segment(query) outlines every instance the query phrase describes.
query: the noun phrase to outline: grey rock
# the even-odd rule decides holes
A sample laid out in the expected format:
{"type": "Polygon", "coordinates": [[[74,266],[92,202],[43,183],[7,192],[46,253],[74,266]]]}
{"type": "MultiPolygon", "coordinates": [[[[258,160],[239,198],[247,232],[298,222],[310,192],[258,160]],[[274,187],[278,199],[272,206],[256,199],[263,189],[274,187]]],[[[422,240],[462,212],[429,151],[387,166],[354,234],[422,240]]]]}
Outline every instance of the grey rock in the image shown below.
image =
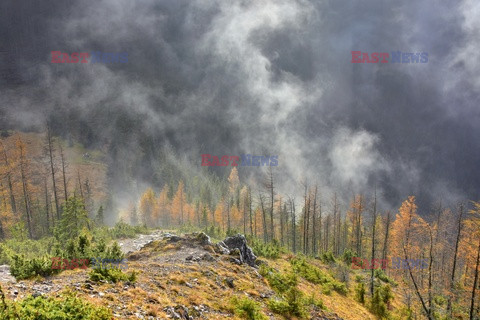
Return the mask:
{"type": "Polygon", "coordinates": [[[196,237],[196,241],[201,245],[210,245],[211,243],[210,237],[203,232],[200,232],[196,237]]]}
{"type": "Polygon", "coordinates": [[[235,287],[234,283],[234,279],[229,277],[230,278],[226,278],[225,281],[228,287],[233,288],[235,287]]]}
{"type": "Polygon", "coordinates": [[[256,267],[255,263],[256,257],[253,252],[251,248],[247,246],[247,242],[245,236],[238,234],[238,235],[226,238],[223,242],[229,250],[239,249],[240,253],[240,260],[242,263],[246,263],[252,267],[256,267]]]}
{"type": "Polygon", "coordinates": [[[211,254],[207,253],[206,253],[202,256],[202,260],[208,261],[211,262],[215,261],[215,259],[211,254]]]}
{"type": "Polygon", "coordinates": [[[182,240],[183,239],[179,236],[173,235],[169,237],[165,237],[166,240],[170,243],[174,243],[182,240]]]}
{"type": "Polygon", "coordinates": [[[226,255],[230,254],[230,251],[226,245],[223,241],[221,241],[215,245],[215,252],[226,255]]]}

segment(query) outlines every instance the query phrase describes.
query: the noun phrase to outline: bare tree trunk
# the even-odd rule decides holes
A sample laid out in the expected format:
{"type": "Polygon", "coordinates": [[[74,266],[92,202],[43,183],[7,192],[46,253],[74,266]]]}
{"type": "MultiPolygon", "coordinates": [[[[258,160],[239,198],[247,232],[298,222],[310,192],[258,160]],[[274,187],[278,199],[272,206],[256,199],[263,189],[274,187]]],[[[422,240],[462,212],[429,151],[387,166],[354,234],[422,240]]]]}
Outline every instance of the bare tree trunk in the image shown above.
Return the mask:
{"type": "Polygon", "coordinates": [[[296,227],[295,210],[295,206],[294,199],[290,199],[290,204],[292,223],[292,250],[295,254],[296,252],[296,227]]]}
{"type": "Polygon", "coordinates": [[[331,215],[327,215],[326,219],[325,228],[325,240],[324,251],[328,251],[329,249],[329,235],[330,225],[331,215]]]}
{"type": "Polygon", "coordinates": [[[338,251],[337,232],[337,197],[335,192],[333,202],[333,251],[334,255],[338,255],[338,251]]]}
{"type": "MultiPolygon", "coordinates": [[[[374,198],[373,209],[372,236],[372,249],[371,254],[372,260],[372,264],[375,258],[375,235],[376,229],[377,209],[377,204],[376,187],[375,189],[375,193],[374,198]]],[[[374,273],[374,269],[372,266],[371,271],[371,275],[370,292],[373,298],[374,288],[374,279],[375,281],[374,273]]]]}
{"type": "Polygon", "coordinates": [[[67,165],[65,159],[63,148],[60,144],[59,146],[60,150],[61,161],[62,167],[62,171],[63,181],[64,191],[65,201],[67,201],[68,197],[67,183],[66,178],[66,167],[67,165]]]}
{"type": "MultiPolygon", "coordinates": [[[[4,199],[4,190],[3,184],[0,180],[0,203],[2,203],[5,211],[7,210],[7,201],[8,200],[4,199]]],[[[5,235],[4,231],[3,224],[0,219],[0,240],[4,240],[5,239],[5,235]]]]}
{"type": "Polygon", "coordinates": [[[181,225],[185,224],[184,223],[184,219],[183,206],[183,188],[181,188],[180,199],[180,203],[181,219],[181,225]]]}
{"type": "Polygon", "coordinates": [[[455,275],[457,260],[458,249],[461,235],[462,220],[463,212],[463,208],[464,210],[463,204],[460,204],[460,209],[458,221],[457,234],[454,253],[452,271],[450,283],[450,292],[447,305],[447,314],[451,316],[452,314],[452,297],[455,286],[455,275]]]}
{"type": "Polygon", "coordinates": [[[318,187],[316,184],[315,188],[313,205],[312,222],[312,250],[314,257],[317,253],[317,237],[316,222],[317,218],[316,215],[316,211],[317,193],[318,187]]]}
{"type": "Polygon", "coordinates": [[[384,242],[383,246],[382,259],[387,259],[388,242],[390,225],[391,221],[391,215],[390,211],[387,211],[387,215],[385,229],[385,235],[384,242]]]}
{"type": "Polygon", "coordinates": [[[356,226],[357,224],[356,235],[356,242],[357,252],[361,257],[362,253],[362,240],[361,221],[361,217],[363,210],[363,196],[359,194],[359,206],[358,208],[356,226]]]}
{"type": "Polygon", "coordinates": [[[50,223],[49,204],[50,200],[49,198],[47,180],[45,175],[44,180],[44,186],[45,204],[46,217],[47,227],[47,232],[51,231],[50,230],[50,223]]]}
{"type": "Polygon", "coordinates": [[[306,237],[305,241],[306,245],[305,254],[309,254],[310,250],[309,245],[309,240],[310,222],[310,213],[311,199],[311,195],[309,191],[308,196],[306,212],[306,237]]]}
{"type": "Polygon", "coordinates": [[[270,211],[271,235],[271,239],[269,240],[274,240],[275,236],[275,232],[273,216],[274,210],[274,188],[273,171],[272,167],[269,167],[269,173],[270,179],[268,188],[270,189],[271,203],[270,211]]]}
{"type": "Polygon", "coordinates": [[[279,201],[279,205],[280,215],[279,213],[280,219],[280,241],[282,246],[284,246],[284,211],[282,207],[282,199],[280,196],[279,201]]]}
{"type": "Polygon", "coordinates": [[[247,209],[246,211],[247,204],[247,200],[248,194],[244,196],[243,207],[243,234],[246,235],[247,215],[247,209]]]}
{"type": "Polygon", "coordinates": [[[229,233],[231,230],[231,226],[230,209],[230,201],[229,199],[227,206],[227,232],[229,233]]]}
{"type": "Polygon", "coordinates": [[[429,229],[430,233],[430,238],[429,263],[428,284],[428,294],[429,314],[429,318],[431,315],[433,306],[432,303],[432,282],[433,272],[432,268],[433,264],[433,249],[434,245],[433,242],[433,233],[431,228],[429,229]]]}
{"type": "Polygon", "coordinates": [[[284,205],[284,214],[285,232],[285,236],[286,240],[285,241],[285,246],[288,248],[290,245],[290,241],[289,234],[290,236],[289,223],[289,214],[287,208],[287,203],[285,200],[284,205]]]}
{"type": "Polygon", "coordinates": [[[26,216],[29,235],[29,238],[32,239],[33,237],[31,218],[31,208],[28,190],[26,177],[25,158],[25,151],[21,141],[19,145],[20,151],[20,168],[22,184],[26,212],[26,216]]]}
{"type": "Polygon", "coordinates": [[[58,221],[60,218],[60,210],[58,197],[57,193],[56,182],[55,174],[54,161],[54,153],[53,138],[51,132],[51,130],[49,124],[47,124],[47,146],[50,163],[51,173],[52,177],[53,189],[55,203],[57,218],[58,221]]]}
{"type": "MultiPolygon", "coordinates": [[[[410,276],[415,288],[415,291],[422,305],[422,307],[429,320],[433,320],[432,316],[431,318],[430,310],[426,305],[424,300],[420,293],[418,286],[414,278],[410,267],[408,268],[409,274],[410,276]]],[[[408,256],[405,246],[406,245],[403,245],[403,249],[405,258],[407,260],[409,259],[408,256]]]]}
{"type": "Polygon", "coordinates": [[[304,206],[303,225],[303,253],[306,254],[307,254],[306,250],[307,250],[307,209],[307,183],[305,182],[304,188],[305,186],[304,199],[304,206]]]}
{"type": "MultiPolygon", "coordinates": [[[[254,233],[254,228],[252,212],[252,202],[251,191],[250,187],[249,187],[247,192],[248,196],[249,213],[250,225],[250,233],[253,237],[254,233]]],[[[256,224],[255,226],[255,238],[256,236],[256,224]]]]}
{"type": "Polygon", "coordinates": [[[319,232],[320,246],[319,244],[320,254],[324,253],[323,252],[323,244],[325,241],[325,239],[323,239],[322,222],[323,219],[322,206],[320,201],[319,206],[319,232]]]}
{"type": "Polygon", "coordinates": [[[79,187],[81,197],[84,203],[85,203],[85,199],[82,186],[79,170],[77,170],[77,176],[79,187]]]}
{"type": "Polygon", "coordinates": [[[1,147],[2,145],[3,154],[3,158],[6,170],[7,170],[6,174],[7,182],[8,187],[10,196],[10,203],[13,214],[17,212],[16,202],[13,190],[13,185],[11,177],[11,172],[10,165],[5,147],[1,141],[0,140],[1,147]]]}
{"type": "Polygon", "coordinates": [[[475,319],[474,318],[474,307],[476,290],[478,278],[480,258],[480,239],[477,251],[476,265],[475,269],[474,278],[474,282],[472,288],[472,294],[470,307],[469,318],[471,320],[475,319]]]}
{"type": "Polygon", "coordinates": [[[267,243],[268,239],[267,227],[266,220],[266,215],[264,205],[264,201],[263,197],[259,192],[259,197],[261,205],[262,215],[263,233],[264,243],[267,243]]]}

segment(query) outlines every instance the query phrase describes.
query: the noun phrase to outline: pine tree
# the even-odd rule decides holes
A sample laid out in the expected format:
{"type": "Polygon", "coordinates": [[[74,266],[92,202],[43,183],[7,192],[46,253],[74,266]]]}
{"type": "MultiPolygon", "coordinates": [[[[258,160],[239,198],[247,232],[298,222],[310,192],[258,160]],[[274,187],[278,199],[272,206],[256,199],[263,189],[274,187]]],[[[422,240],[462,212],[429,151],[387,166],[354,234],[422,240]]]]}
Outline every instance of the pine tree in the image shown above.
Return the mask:
{"type": "Polygon", "coordinates": [[[104,210],[102,205],[101,205],[98,210],[97,213],[95,220],[99,225],[104,225],[104,210]]]}
{"type": "Polygon", "coordinates": [[[63,210],[62,217],[56,229],[56,236],[58,240],[63,243],[67,243],[68,239],[76,238],[80,235],[82,228],[90,228],[90,223],[87,212],[83,203],[80,198],[73,196],[68,198],[66,202],[63,206],[63,210]]]}

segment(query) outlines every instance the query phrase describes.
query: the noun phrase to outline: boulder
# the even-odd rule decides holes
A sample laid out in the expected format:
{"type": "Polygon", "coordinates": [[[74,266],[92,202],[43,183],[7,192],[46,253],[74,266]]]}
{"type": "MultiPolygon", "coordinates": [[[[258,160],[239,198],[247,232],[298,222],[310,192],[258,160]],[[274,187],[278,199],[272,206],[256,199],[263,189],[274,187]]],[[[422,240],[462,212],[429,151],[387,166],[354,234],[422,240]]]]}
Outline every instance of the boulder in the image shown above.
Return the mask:
{"type": "Polygon", "coordinates": [[[220,253],[218,254],[223,254],[227,255],[230,254],[230,251],[226,245],[223,241],[221,241],[216,244],[215,245],[215,252],[220,253]]]}
{"type": "Polygon", "coordinates": [[[256,267],[255,263],[256,257],[253,252],[251,248],[247,246],[247,242],[245,236],[240,234],[230,237],[226,238],[222,243],[231,251],[238,249],[240,253],[240,263],[246,263],[252,267],[256,267]]]}
{"type": "Polygon", "coordinates": [[[211,245],[210,237],[203,232],[201,232],[197,234],[195,240],[201,245],[211,245]]]}

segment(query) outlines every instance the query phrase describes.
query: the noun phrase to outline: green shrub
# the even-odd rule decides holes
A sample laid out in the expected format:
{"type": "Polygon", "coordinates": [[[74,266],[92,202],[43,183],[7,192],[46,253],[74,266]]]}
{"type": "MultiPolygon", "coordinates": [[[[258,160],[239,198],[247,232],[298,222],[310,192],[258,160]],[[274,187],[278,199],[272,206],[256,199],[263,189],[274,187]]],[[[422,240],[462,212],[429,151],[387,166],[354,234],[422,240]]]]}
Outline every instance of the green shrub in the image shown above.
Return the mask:
{"type": "Polygon", "coordinates": [[[439,306],[444,306],[446,304],[447,300],[444,296],[439,295],[435,295],[433,299],[434,303],[439,306]]]}
{"type": "Polygon", "coordinates": [[[322,293],[326,295],[331,295],[332,289],[333,287],[331,283],[326,283],[322,285],[322,293]]]}
{"type": "Polygon", "coordinates": [[[37,240],[25,239],[21,240],[17,239],[10,239],[5,241],[0,244],[0,264],[11,264],[14,255],[24,256],[25,258],[30,259],[40,256],[46,255],[50,255],[54,248],[57,243],[53,237],[48,237],[37,240]]]}
{"type": "MultiPolygon", "coordinates": [[[[112,239],[127,238],[132,238],[139,234],[143,233],[144,234],[148,233],[148,229],[144,226],[132,226],[128,224],[121,220],[121,221],[117,222],[113,228],[109,230],[109,233],[112,238],[112,239]]],[[[104,228],[107,229],[108,231],[108,228],[104,228]]]]}
{"type": "Polygon", "coordinates": [[[340,282],[335,279],[329,274],[323,271],[317,267],[312,265],[307,262],[305,258],[301,257],[298,257],[291,260],[292,265],[294,273],[299,275],[308,281],[315,284],[320,284],[324,286],[324,291],[327,295],[332,288],[339,293],[344,295],[347,294],[348,290],[345,284],[340,282]]]}
{"type": "Polygon", "coordinates": [[[269,309],[278,314],[286,316],[296,316],[302,318],[306,317],[305,304],[305,299],[303,298],[303,294],[299,289],[295,287],[291,287],[286,293],[282,295],[281,299],[277,299],[273,298],[269,300],[268,305],[269,309]]]}
{"type": "Polygon", "coordinates": [[[264,242],[252,237],[247,237],[249,246],[251,247],[255,255],[271,259],[277,259],[281,256],[279,255],[284,252],[284,251],[278,243],[279,242],[270,242],[265,244],[264,242]]]}
{"type": "Polygon", "coordinates": [[[386,283],[393,285],[395,287],[398,285],[393,279],[387,276],[383,269],[375,269],[374,273],[375,277],[386,283]]]}
{"type": "Polygon", "coordinates": [[[359,282],[355,288],[355,299],[362,304],[366,303],[365,302],[365,295],[366,291],[365,286],[363,282],[359,282]]]}
{"type": "Polygon", "coordinates": [[[104,281],[116,283],[120,281],[128,281],[132,283],[136,282],[137,275],[135,271],[132,271],[129,275],[123,272],[118,268],[109,269],[103,268],[95,268],[90,271],[89,276],[92,281],[98,282],[102,280],[104,281]]]}
{"type": "Polygon", "coordinates": [[[52,260],[48,257],[44,256],[44,257],[28,259],[23,256],[15,255],[12,258],[12,263],[10,266],[10,271],[12,275],[18,280],[27,279],[37,276],[49,276],[60,272],[56,269],[52,269],[52,260]]]}
{"type": "Polygon", "coordinates": [[[322,300],[320,299],[316,299],[315,295],[313,294],[304,300],[306,305],[310,305],[321,309],[323,310],[327,309],[326,308],[322,300]]]}
{"type": "Polygon", "coordinates": [[[112,259],[116,259],[120,260],[124,258],[124,255],[120,247],[116,241],[111,245],[111,246],[107,248],[106,252],[106,256],[103,258],[112,259]]]}
{"type": "Polygon", "coordinates": [[[327,251],[322,254],[321,257],[322,262],[327,263],[334,263],[336,261],[334,256],[332,252],[331,251],[327,251]]]}
{"type": "Polygon", "coordinates": [[[332,284],[333,285],[333,289],[337,292],[343,295],[347,295],[348,291],[346,284],[340,282],[335,280],[332,284]]]}
{"type": "Polygon", "coordinates": [[[386,284],[388,285],[376,287],[370,304],[370,308],[371,312],[375,314],[381,318],[384,318],[388,316],[388,312],[387,307],[390,303],[393,298],[393,294],[390,285],[386,284]]]}
{"type": "Polygon", "coordinates": [[[244,297],[240,299],[234,296],[231,301],[235,314],[244,319],[253,320],[264,320],[268,319],[260,310],[259,304],[252,300],[248,298],[244,297]]]}
{"type": "Polygon", "coordinates": [[[6,302],[4,298],[3,293],[0,288],[0,293],[2,297],[0,304],[0,319],[43,320],[52,320],[50,319],[61,320],[79,319],[90,320],[109,320],[113,318],[112,312],[106,308],[101,306],[96,306],[78,297],[72,293],[65,293],[61,299],[57,299],[50,297],[47,298],[43,296],[35,297],[29,296],[21,301],[13,302],[6,302]]]}
{"type": "Polygon", "coordinates": [[[342,259],[345,264],[350,265],[352,264],[352,258],[356,256],[356,253],[352,252],[350,249],[346,249],[348,250],[345,250],[342,256],[342,259]]]}
{"type": "Polygon", "coordinates": [[[267,279],[269,284],[276,292],[281,293],[288,291],[291,287],[295,287],[297,284],[297,278],[295,274],[291,273],[284,275],[276,271],[272,268],[265,265],[261,265],[259,271],[260,274],[267,279]]]}

